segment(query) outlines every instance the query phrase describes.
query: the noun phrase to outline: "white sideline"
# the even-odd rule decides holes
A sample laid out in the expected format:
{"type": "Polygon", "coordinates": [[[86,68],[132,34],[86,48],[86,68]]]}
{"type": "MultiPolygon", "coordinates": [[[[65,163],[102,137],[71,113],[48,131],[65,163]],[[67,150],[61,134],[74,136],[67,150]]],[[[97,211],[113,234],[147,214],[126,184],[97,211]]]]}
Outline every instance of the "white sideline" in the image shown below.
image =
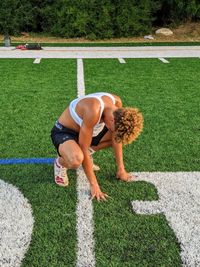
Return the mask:
{"type": "Polygon", "coordinates": [[[125,64],[127,62],[122,58],[118,58],[118,59],[121,64],[125,64]]]}
{"type": "Polygon", "coordinates": [[[164,63],[169,63],[169,61],[164,58],[160,57],[161,58],[157,58],[164,63]]]}
{"type": "MultiPolygon", "coordinates": [[[[90,198],[90,190],[88,181],[84,172],[81,166],[77,171],[77,195],[78,200],[76,213],[77,217],[76,230],[77,228],[77,258],[76,267],[94,267],[95,265],[94,243],[93,234],[94,230],[93,217],[93,210],[92,201],[90,198]]],[[[84,71],[83,64],[83,60],[78,58],[77,63],[77,94],[79,97],[85,95],[84,71]]]]}

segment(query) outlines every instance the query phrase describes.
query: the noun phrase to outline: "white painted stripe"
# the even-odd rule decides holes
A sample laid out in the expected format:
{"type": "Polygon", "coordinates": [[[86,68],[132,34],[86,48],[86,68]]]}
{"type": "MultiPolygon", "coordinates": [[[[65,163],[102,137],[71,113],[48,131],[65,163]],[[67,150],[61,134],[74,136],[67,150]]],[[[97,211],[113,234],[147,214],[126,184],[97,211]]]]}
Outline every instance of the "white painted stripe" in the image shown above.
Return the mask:
{"type": "MultiPolygon", "coordinates": [[[[94,241],[93,234],[94,230],[93,217],[93,210],[92,201],[90,198],[90,188],[89,183],[85,174],[81,166],[77,171],[77,196],[78,200],[76,213],[77,217],[76,230],[77,228],[77,259],[76,266],[79,267],[87,267],[85,266],[95,267],[94,241]]],[[[77,63],[77,94],[79,97],[85,95],[85,88],[84,75],[83,60],[78,58],[77,63]]]]}
{"type": "Polygon", "coordinates": [[[162,57],[158,59],[164,63],[169,63],[169,61],[164,58],[163,59],[162,57]]]}
{"type": "Polygon", "coordinates": [[[137,181],[145,181],[154,184],[158,191],[159,199],[156,201],[132,201],[132,206],[135,212],[142,214],[149,214],[164,213],[170,225],[174,231],[179,241],[181,248],[181,256],[184,267],[195,266],[200,266],[200,215],[200,172],[151,172],[137,173],[137,181]]]}
{"type": "Polygon", "coordinates": [[[34,219],[32,215],[32,211],[31,206],[28,201],[16,187],[1,180],[0,181],[0,266],[5,267],[12,267],[10,266],[20,267],[22,261],[29,246],[33,229],[34,219]]]}
{"type": "Polygon", "coordinates": [[[77,93],[78,97],[84,96],[85,94],[85,89],[84,74],[83,60],[81,59],[77,59],[77,93]]]}
{"type": "Polygon", "coordinates": [[[35,64],[39,64],[41,62],[41,58],[36,58],[33,63],[35,64]]]}
{"type": "Polygon", "coordinates": [[[77,224],[76,228],[77,230],[78,242],[77,247],[78,245],[77,258],[77,262],[76,266],[79,267],[84,267],[88,266],[93,267],[95,266],[94,241],[93,234],[94,230],[93,225],[93,210],[92,201],[90,198],[90,187],[86,176],[83,170],[84,169],[79,168],[77,171],[77,185],[78,201],[76,213],[77,215],[77,224]]]}
{"type": "Polygon", "coordinates": [[[118,58],[119,62],[123,64],[127,62],[122,58],[118,58]]]}
{"type": "Polygon", "coordinates": [[[0,47],[0,58],[53,58],[106,58],[167,58],[178,58],[182,57],[187,58],[196,58],[200,57],[200,46],[184,46],[178,47],[172,46],[162,47],[103,47],[102,48],[98,47],[44,47],[43,50],[24,50],[22,51],[17,49],[11,50],[15,47],[8,48],[0,47]]]}

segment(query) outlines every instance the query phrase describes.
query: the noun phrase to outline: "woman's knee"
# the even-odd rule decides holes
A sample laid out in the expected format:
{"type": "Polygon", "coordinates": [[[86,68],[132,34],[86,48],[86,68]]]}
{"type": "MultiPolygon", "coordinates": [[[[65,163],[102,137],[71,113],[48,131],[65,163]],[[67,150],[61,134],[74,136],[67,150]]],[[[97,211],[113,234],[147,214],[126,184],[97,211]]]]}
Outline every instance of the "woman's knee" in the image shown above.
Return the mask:
{"type": "Polygon", "coordinates": [[[84,158],[82,151],[75,146],[69,146],[69,143],[67,148],[65,143],[63,146],[62,143],[59,147],[59,152],[63,161],[63,166],[70,169],[75,169],[79,167],[82,163],[84,158]]]}
{"type": "Polygon", "coordinates": [[[81,166],[81,165],[83,161],[84,157],[82,152],[78,152],[80,153],[73,153],[70,155],[68,155],[64,153],[63,152],[61,156],[63,160],[63,166],[65,166],[67,168],[72,169],[76,169],[81,166]]]}
{"type": "Polygon", "coordinates": [[[83,153],[76,153],[78,154],[73,154],[68,160],[68,162],[69,168],[74,169],[75,169],[81,166],[82,163],[84,158],[83,153]]]}

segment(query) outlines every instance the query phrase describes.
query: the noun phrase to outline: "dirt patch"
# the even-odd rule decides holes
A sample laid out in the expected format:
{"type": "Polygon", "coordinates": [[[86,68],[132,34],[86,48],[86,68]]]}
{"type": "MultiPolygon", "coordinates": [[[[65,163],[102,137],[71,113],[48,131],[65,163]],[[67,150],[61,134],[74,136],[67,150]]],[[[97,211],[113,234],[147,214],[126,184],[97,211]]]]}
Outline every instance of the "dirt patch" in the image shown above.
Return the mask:
{"type": "Polygon", "coordinates": [[[174,36],[176,36],[178,38],[182,38],[187,39],[193,41],[199,41],[200,39],[200,23],[186,23],[184,24],[179,26],[178,28],[174,29],[174,36]]]}
{"type": "MultiPolygon", "coordinates": [[[[23,33],[23,35],[19,37],[17,37],[11,36],[11,38],[12,42],[25,43],[35,42],[44,43],[97,43],[95,42],[102,43],[134,43],[163,42],[200,42],[200,22],[198,23],[186,23],[176,28],[169,28],[175,33],[171,36],[159,36],[155,35],[155,28],[154,33],[148,33],[151,34],[154,38],[154,40],[148,40],[143,37],[118,38],[111,39],[97,40],[93,41],[82,38],[76,38],[72,39],[53,37],[48,37],[37,34],[27,34],[23,33]]],[[[0,40],[4,41],[3,40],[3,36],[1,35],[0,35],[0,40]]]]}

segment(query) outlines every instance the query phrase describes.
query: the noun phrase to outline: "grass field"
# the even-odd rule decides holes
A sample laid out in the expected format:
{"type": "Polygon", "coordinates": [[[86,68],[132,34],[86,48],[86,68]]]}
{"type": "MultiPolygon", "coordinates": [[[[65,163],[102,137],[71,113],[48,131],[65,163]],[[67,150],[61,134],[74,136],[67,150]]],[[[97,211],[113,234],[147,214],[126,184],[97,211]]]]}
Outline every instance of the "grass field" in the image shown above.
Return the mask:
{"type": "MultiPolygon", "coordinates": [[[[124,157],[126,165],[128,171],[199,171],[199,129],[200,69],[200,59],[169,59],[170,64],[164,64],[156,59],[127,59],[125,64],[119,64],[118,59],[84,59],[86,93],[101,91],[111,92],[120,95],[125,106],[135,106],[141,109],[144,116],[144,131],[137,141],[124,149],[124,157]]],[[[0,140],[0,158],[56,157],[56,154],[50,140],[50,131],[55,121],[63,110],[77,94],[76,73],[76,60],[72,59],[63,60],[43,59],[40,64],[34,64],[32,59],[0,59],[0,127],[1,131],[0,140]]],[[[115,167],[112,151],[110,149],[94,154],[95,162],[99,164],[101,169],[97,176],[102,189],[112,197],[107,203],[98,203],[94,201],[95,245],[96,267],[103,267],[151,267],[181,267],[180,247],[173,231],[169,226],[164,215],[137,215],[132,211],[130,201],[135,200],[152,200],[158,198],[156,188],[152,185],[145,182],[126,183],[117,181],[115,177],[115,167]]],[[[22,267],[47,267],[76,266],[76,175],[75,171],[70,171],[70,186],[66,188],[58,188],[53,181],[53,167],[49,165],[0,165],[0,179],[17,186],[28,200],[32,206],[35,221],[31,244],[23,262],[22,267]]]]}
{"type": "MultiPolygon", "coordinates": [[[[123,42],[125,41],[117,42],[90,42],[64,42],[59,43],[51,42],[40,41],[36,40],[25,40],[12,42],[11,45],[16,47],[18,45],[30,43],[40,43],[42,47],[92,47],[125,47],[129,46],[134,47],[140,46],[138,47],[145,46],[196,46],[200,45],[200,42],[196,41],[182,41],[176,42],[178,41],[170,42],[165,41],[155,42],[150,42],[152,41],[144,42],[123,42]]],[[[4,47],[4,43],[0,43],[0,47],[4,47]]]]}

